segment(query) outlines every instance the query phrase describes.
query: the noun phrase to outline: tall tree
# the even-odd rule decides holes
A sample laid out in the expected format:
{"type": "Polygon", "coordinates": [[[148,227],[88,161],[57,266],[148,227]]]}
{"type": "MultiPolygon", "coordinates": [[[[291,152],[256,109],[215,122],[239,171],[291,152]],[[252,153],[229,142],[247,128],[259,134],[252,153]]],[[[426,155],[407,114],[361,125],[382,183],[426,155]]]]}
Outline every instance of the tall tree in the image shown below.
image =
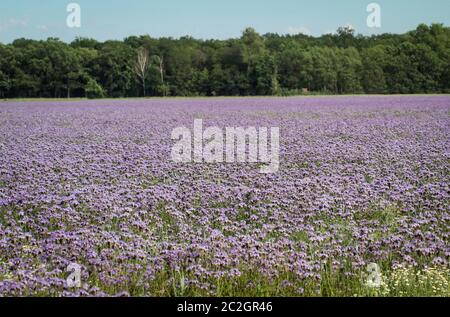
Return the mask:
{"type": "Polygon", "coordinates": [[[142,47],[138,49],[137,56],[134,69],[136,75],[140,81],[143,89],[143,94],[145,98],[146,95],[146,80],[148,71],[150,64],[149,51],[145,48],[142,47]]]}
{"type": "Polygon", "coordinates": [[[7,45],[0,44],[0,97],[80,97],[88,95],[93,98],[103,96],[114,97],[148,96],[247,95],[298,94],[305,88],[315,92],[343,94],[352,93],[429,93],[450,92],[450,28],[440,24],[422,25],[405,34],[384,34],[369,36],[356,35],[352,28],[340,28],[337,33],[314,37],[300,34],[294,35],[260,34],[251,28],[245,29],[240,38],[224,40],[197,40],[190,37],[154,39],[149,36],[132,36],[122,41],[111,41],[101,42],[91,39],[77,38],[70,45],[52,37],[43,41],[18,39],[7,45]]]}
{"type": "Polygon", "coordinates": [[[152,55],[154,56],[152,57],[155,62],[156,67],[159,73],[160,79],[159,91],[161,92],[164,97],[167,96],[168,90],[165,84],[164,75],[164,61],[163,56],[156,55],[152,55]]]}

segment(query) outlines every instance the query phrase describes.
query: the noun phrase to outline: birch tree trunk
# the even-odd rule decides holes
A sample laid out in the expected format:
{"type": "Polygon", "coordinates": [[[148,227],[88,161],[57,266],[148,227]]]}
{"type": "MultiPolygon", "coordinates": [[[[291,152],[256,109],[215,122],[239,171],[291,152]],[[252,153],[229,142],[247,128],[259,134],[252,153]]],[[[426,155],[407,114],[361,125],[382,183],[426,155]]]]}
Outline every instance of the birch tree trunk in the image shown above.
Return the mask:
{"type": "Polygon", "coordinates": [[[145,83],[149,66],[149,53],[147,49],[145,48],[140,48],[138,51],[137,57],[134,70],[136,75],[139,79],[141,82],[143,90],[143,94],[145,98],[146,95],[146,85],[145,83]]]}

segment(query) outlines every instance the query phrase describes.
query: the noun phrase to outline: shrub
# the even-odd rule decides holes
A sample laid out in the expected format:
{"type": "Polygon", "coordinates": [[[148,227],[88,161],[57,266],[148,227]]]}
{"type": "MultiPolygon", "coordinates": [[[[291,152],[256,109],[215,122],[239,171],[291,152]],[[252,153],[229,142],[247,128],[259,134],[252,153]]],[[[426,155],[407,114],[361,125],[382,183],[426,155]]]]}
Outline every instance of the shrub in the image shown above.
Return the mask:
{"type": "Polygon", "coordinates": [[[93,79],[90,79],[87,84],[85,88],[86,96],[89,99],[93,99],[104,98],[106,95],[105,91],[101,85],[97,83],[97,81],[93,79]]]}

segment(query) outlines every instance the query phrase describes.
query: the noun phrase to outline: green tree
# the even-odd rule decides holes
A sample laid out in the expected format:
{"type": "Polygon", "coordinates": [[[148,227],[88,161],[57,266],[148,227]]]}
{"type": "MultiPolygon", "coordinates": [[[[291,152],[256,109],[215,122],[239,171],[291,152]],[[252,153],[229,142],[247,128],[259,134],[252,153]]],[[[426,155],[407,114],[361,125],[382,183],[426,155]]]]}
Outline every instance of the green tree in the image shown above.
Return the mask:
{"type": "Polygon", "coordinates": [[[362,69],[362,63],[361,58],[359,52],[355,48],[351,47],[352,48],[340,49],[336,50],[337,80],[337,92],[341,94],[358,93],[362,92],[361,80],[360,76],[362,69]]]}
{"type": "Polygon", "coordinates": [[[95,81],[95,79],[90,78],[87,83],[85,88],[86,96],[87,98],[92,99],[104,98],[106,95],[105,91],[101,86],[100,84],[95,81]]]}
{"type": "Polygon", "coordinates": [[[336,54],[335,56],[336,49],[325,47],[324,48],[318,47],[312,47],[310,50],[314,66],[312,90],[317,91],[326,92],[337,93],[337,84],[338,76],[336,66],[336,54]]]}
{"type": "Polygon", "coordinates": [[[371,94],[383,94],[387,92],[387,86],[385,74],[384,70],[388,57],[384,46],[379,45],[377,46],[371,47],[362,51],[363,68],[362,75],[362,85],[365,92],[371,94]]]}
{"type": "Polygon", "coordinates": [[[122,41],[110,41],[102,42],[86,38],[76,38],[70,45],[52,37],[43,41],[18,39],[7,45],[0,44],[0,97],[80,97],[91,93],[97,96],[93,79],[104,91],[104,96],[119,97],[141,96],[145,86],[145,96],[250,95],[297,94],[304,88],[314,92],[331,93],[425,93],[450,91],[450,28],[440,24],[425,25],[421,24],[415,30],[401,35],[387,34],[368,36],[356,35],[353,29],[346,27],[339,28],[337,33],[314,37],[301,34],[294,35],[260,34],[253,28],[245,29],[240,38],[225,40],[199,40],[189,37],[156,39],[149,36],[131,36],[122,41]],[[140,47],[150,52],[151,67],[144,74],[144,80],[136,81],[135,64],[137,54],[140,47]]]}
{"type": "Polygon", "coordinates": [[[137,52],[122,42],[116,41],[109,41],[104,43],[97,57],[93,63],[91,74],[101,85],[107,91],[107,95],[111,97],[126,97],[132,95],[131,90],[138,91],[136,81],[134,80],[135,76],[133,71],[136,53],[137,52]]]}

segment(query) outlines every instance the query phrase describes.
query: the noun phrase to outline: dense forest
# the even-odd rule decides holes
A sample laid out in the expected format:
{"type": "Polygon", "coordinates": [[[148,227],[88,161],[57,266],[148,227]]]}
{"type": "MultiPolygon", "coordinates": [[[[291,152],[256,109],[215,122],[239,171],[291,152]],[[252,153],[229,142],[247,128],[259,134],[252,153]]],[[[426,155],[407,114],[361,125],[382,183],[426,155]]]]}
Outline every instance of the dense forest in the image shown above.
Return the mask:
{"type": "Polygon", "coordinates": [[[295,35],[259,34],[253,29],[247,28],[240,38],[227,40],[198,40],[190,37],[157,39],[146,36],[132,36],[120,41],[99,42],[93,39],[79,38],[68,44],[54,38],[41,41],[18,39],[7,45],[0,44],[0,98],[57,97],[86,97],[90,98],[150,96],[291,95],[310,93],[348,94],[359,93],[379,94],[390,93],[450,93],[450,28],[440,24],[427,25],[421,24],[415,30],[402,35],[388,34],[369,36],[356,35],[351,28],[339,28],[337,33],[314,37],[301,34],[295,35]]]}

